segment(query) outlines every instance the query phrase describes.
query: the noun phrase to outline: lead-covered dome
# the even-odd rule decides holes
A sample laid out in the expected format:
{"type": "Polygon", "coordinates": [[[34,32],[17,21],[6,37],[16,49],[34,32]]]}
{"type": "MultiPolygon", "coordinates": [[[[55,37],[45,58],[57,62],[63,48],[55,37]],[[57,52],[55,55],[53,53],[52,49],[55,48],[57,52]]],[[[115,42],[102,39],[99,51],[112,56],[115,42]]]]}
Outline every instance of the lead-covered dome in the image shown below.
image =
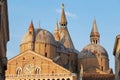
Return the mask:
{"type": "Polygon", "coordinates": [[[30,42],[39,42],[51,44],[55,44],[55,40],[53,36],[49,31],[42,29],[39,28],[31,30],[33,28],[33,24],[31,23],[29,28],[27,32],[23,37],[21,43],[22,44],[30,42]],[[32,26],[32,27],[31,28],[31,26],[32,26]]]}
{"type": "Polygon", "coordinates": [[[79,56],[79,58],[83,58],[87,56],[92,57],[95,55],[98,55],[103,56],[108,58],[108,56],[107,52],[101,45],[97,44],[90,44],[85,47],[83,49],[80,53],[79,56]]]}
{"type": "Polygon", "coordinates": [[[35,30],[35,34],[36,38],[35,36],[35,42],[39,42],[51,44],[55,44],[55,40],[53,36],[49,31],[42,29],[37,29],[35,30]]]}

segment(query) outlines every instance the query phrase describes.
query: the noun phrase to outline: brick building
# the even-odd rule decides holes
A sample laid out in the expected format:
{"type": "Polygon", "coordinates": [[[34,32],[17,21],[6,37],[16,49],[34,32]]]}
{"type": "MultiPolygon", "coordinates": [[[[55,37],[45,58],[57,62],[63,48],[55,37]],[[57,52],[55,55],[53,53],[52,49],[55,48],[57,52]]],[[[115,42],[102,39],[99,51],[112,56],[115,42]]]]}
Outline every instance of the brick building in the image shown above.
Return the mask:
{"type": "MultiPolygon", "coordinates": [[[[105,49],[99,45],[98,46],[99,40],[99,36],[100,36],[97,30],[96,21],[95,19],[94,24],[91,34],[91,41],[90,48],[92,45],[94,49],[90,49],[94,52],[87,51],[87,53],[83,53],[84,55],[83,57],[82,53],[83,51],[80,52],[76,50],[73,43],[68,30],[67,23],[68,23],[66,17],[64,9],[64,4],[62,4],[62,11],[60,20],[59,25],[57,21],[56,24],[56,26],[53,34],[46,30],[41,28],[42,27],[36,28],[35,29],[33,22],[31,21],[30,25],[27,32],[26,33],[23,38],[20,45],[20,54],[12,58],[8,61],[6,75],[6,80],[76,80],[80,79],[87,80],[88,76],[85,76],[88,74],[93,77],[91,80],[98,80],[99,77],[101,80],[113,80],[114,76],[112,73],[112,71],[109,67],[109,60],[108,55],[105,49]],[[91,63],[85,63],[87,60],[92,62],[91,63]],[[82,67],[79,67],[83,65],[83,69],[82,67]],[[107,77],[106,79],[106,75],[108,75],[107,77]],[[99,51],[100,53],[96,52],[99,51]],[[90,74],[93,73],[95,74],[90,74]],[[112,74],[112,79],[111,77],[112,74]],[[102,75],[102,78],[100,78],[101,77],[102,75]],[[79,57],[78,55],[79,53],[79,57]]],[[[89,50],[89,45],[88,48],[89,50]]]]}

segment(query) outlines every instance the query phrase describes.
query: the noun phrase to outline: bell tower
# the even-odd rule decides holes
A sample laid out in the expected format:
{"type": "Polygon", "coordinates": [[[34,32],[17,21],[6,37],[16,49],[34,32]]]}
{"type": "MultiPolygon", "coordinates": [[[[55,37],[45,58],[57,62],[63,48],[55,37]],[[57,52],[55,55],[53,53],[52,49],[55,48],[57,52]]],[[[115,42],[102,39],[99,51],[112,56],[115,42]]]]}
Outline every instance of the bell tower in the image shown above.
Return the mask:
{"type": "Polygon", "coordinates": [[[91,31],[90,38],[91,44],[99,44],[100,40],[99,41],[100,36],[97,28],[96,19],[94,19],[93,26],[91,31]]]}
{"type": "Polygon", "coordinates": [[[64,4],[62,4],[62,11],[60,21],[60,27],[59,31],[60,41],[66,48],[69,48],[74,49],[74,46],[70,35],[67,27],[67,21],[64,9],[64,4]]]}

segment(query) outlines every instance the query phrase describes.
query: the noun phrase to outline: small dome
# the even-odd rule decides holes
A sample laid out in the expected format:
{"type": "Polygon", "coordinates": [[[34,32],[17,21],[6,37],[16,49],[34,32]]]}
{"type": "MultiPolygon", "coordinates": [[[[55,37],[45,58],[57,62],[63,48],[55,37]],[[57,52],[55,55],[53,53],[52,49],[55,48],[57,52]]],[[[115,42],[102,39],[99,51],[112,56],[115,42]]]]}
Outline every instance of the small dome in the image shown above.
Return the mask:
{"type": "Polygon", "coordinates": [[[23,37],[21,43],[21,44],[33,41],[34,40],[30,33],[29,34],[29,30],[23,37]]]}
{"type": "Polygon", "coordinates": [[[37,30],[35,30],[36,34],[35,32],[36,37],[35,38],[35,42],[40,42],[52,44],[55,44],[55,40],[53,36],[49,31],[41,29],[37,30]],[[36,33],[36,31],[37,31],[37,32],[36,33]]]}
{"type": "Polygon", "coordinates": [[[81,58],[85,57],[86,56],[91,56],[92,57],[96,54],[98,54],[105,57],[108,57],[107,51],[100,45],[98,44],[90,44],[85,47],[83,49],[80,53],[78,57],[81,58]]]}

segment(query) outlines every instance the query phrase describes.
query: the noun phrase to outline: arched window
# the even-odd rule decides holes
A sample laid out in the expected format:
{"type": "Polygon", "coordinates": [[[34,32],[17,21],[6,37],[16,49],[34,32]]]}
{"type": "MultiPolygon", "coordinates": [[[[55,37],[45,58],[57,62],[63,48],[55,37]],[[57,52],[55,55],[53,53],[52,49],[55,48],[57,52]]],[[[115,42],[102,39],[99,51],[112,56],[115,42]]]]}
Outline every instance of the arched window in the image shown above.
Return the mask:
{"type": "Polygon", "coordinates": [[[54,71],[52,71],[52,74],[54,74],[54,71]]]}
{"type": "Polygon", "coordinates": [[[24,60],[25,60],[24,56],[23,59],[24,60]]]}
{"type": "Polygon", "coordinates": [[[34,56],[33,59],[35,59],[34,56]]]}
{"type": "Polygon", "coordinates": [[[70,80],[68,77],[67,80],[70,80]]]}
{"type": "Polygon", "coordinates": [[[35,74],[38,74],[36,75],[40,74],[40,68],[36,68],[35,70],[35,74]]]}
{"type": "Polygon", "coordinates": [[[21,68],[17,68],[16,73],[18,75],[20,75],[22,73],[22,69],[21,68]]]}
{"type": "Polygon", "coordinates": [[[103,65],[101,68],[102,72],[103,70],[103,65]]]}
{"type": "Polygon", "coordinates": [[[47,57],[47,52],[45,52],[45,57],[47,57]]]}
{"type": "Polygon", "coordinates": [[[93,45],[95,43],[94,39],[93,41],[93,45]]]}
{"type": "Polygon", "coordinates": [[[95,40],[95,44],[97,44],[97,40],[95,40]]]}
{"type": "Polygon", "coordinates": [[[61,80],[66,80],[64,78],[61,80]]]}

